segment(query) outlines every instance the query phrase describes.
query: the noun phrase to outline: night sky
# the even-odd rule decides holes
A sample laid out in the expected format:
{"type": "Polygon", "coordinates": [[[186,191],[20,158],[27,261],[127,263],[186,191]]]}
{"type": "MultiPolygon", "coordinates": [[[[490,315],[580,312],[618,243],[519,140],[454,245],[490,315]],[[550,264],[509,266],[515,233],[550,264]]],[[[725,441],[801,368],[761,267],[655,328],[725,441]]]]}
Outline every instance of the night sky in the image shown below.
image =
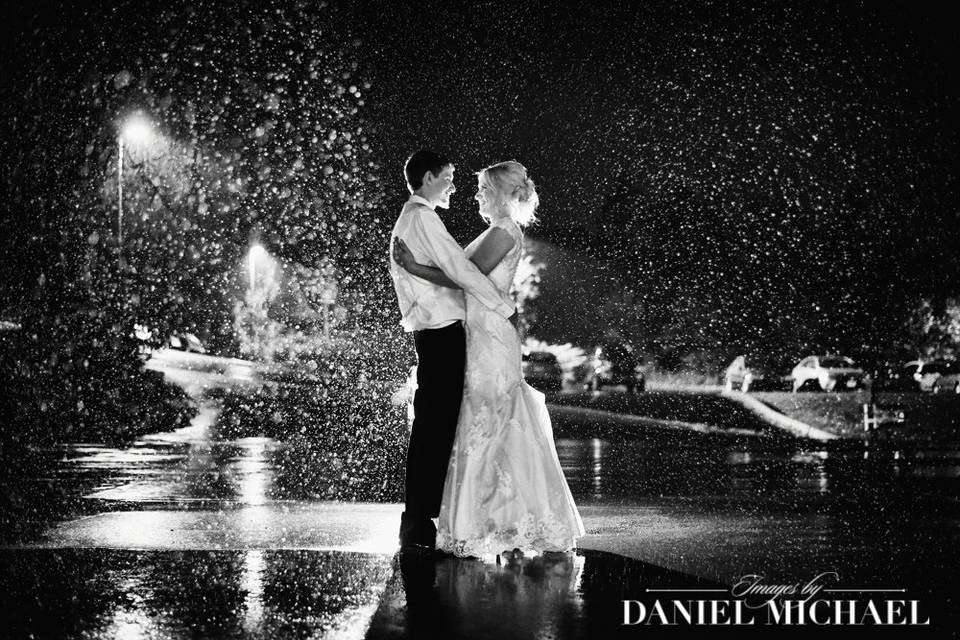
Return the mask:
{"type": "MultiPolygon", "coordinates": [[[[933,3],[578,3],[552,4],[479,2],[368,3],[294,3],[296,10],[245,2],[223,15],[186,12],[189,4],[117,2],[112,8],[82,9],[83,4],[7,7],[5,55],[21,70],[7,87],[20,87],[34,75],[69,73],[71,66],[57,62],[72,51],[101,72],[163,64],[142,56],[162,45],[166,35],[149,30],[158,17],[166,25],[203,18],[209,41],[231,47],[230,27],[247,12],[261,20],[286,20],[293,31],[310,27],[303,15],[335,13],[324,37],[356,65],[353,81],[364,83],[360,111],[385,198],[378,202],[386,222],[405,197],[401,168],[405,156],[420,146],[438,149],[456,162],[458,193],[447,221],[451,230],[464,244],[483,228],[473,204],[474,171],[501,159],[516,159],[528,166],[541,194],[540,222],[529,235],[586,258],[622,292],[612,307],[608,295],[578,290],[590,307],[605,307],[598,315],[540,326],[545,338],[594,337],[587,325],[620,323],[651,344],[691,345],[730,351],[787,343],[795,348],[879,351],[924,298],[939,304],[956,293],[960,265],[957,178],[960,111],[957,44],[947,15],[933,3]]],[[[547,282],[545,300],[562,284],[547,282]]]]}
{"type": "MultiPolygon", "coordinates": [[[[729,190],[731,179],[786,182],[810,177],[826,160],[885,165],[909,152],[941,181],[955,172],[958,114],[957,47],[942,13],[924,5],[871,3],[690,3],[679,8],[672,3],[570,3],[545,9],[514,3],[427,3],[419,16],[398,7],[357,15],[365,43],[365,70],[375,80],[369,112],[372,121],[384,121],[384,166],[418,144],[448,149],[471,172],[496,158],[514,155],[530,165],[554,207],[542,224],[545,233],[556,225],[571,229],[590,223],[569,209],[593,210],[604,195],[637,174],[701,181],[703,190],[729,190]],[[811,158],[806,175],[781,175],[791,164],[799,170],[804,158],[811,158]]],[[[832,184],[807,181],[801,186],[810,198],[828,197],[832,184]]]]}

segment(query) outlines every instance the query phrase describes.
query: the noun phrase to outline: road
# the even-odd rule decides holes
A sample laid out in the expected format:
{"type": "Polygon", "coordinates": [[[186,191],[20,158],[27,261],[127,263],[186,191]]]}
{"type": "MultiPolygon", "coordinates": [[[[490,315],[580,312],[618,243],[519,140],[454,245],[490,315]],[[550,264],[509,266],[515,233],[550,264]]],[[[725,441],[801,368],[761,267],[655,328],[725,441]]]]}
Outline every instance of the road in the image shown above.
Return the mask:
{"type": "MultiPolygon", "coordinates": [[[[901,589],[923,603],[939,632],[949,635],[959,619],[953,593],[960,536],[960,455],[856,443],[832,443],[652,429],[609,431],[596,438],[569,416],[558,427],[558,453],[588,531],[575,554],[547,563],[539,559],[508,567],[451,559],[405,572],[395,557],[399,503],[319,501],[311,498],[305,470],[278,463],[288,445],[269,438],[220,439],[216,427],[218,404],[209,400],[189,428],[150,435],[123,449],[79,443],[40,453],[7,467],[0,575],[11,629],[40,636],[129,637],[278,637],[416,637],[430,624],[454,637],[540,637],[545,629],[557,637],[629,636],[635,629],[619,625],[621,599],[649,597],[648,589],[688,588],[725,590],[746,573],[760,574],[770,581],[792,583],[834,570],[836,589],[901,589]],[[440,622],[426,613],[440,611],[440,622]]],[[[191,390],[232,385],[226,369],[190,355],[177,367],[175,354],[162,365],[191,390]]]]}

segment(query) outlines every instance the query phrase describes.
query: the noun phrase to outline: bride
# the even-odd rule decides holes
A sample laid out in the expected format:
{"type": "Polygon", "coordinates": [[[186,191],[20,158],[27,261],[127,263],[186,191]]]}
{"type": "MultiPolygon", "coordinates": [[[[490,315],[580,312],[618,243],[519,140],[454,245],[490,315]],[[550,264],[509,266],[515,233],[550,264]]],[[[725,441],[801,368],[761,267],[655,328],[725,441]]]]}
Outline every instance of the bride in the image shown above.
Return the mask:
{"type": "MultiPolygon", "coordinates": [[[[437,548],[458,556],[490,559],[505,549],[509,556],[548,551],[569,551],[585,530],[560,466],[543,394],[523,381],[520,338],[511,324],[466,293],[466,326],[467,348],[465,387],[453,448],[446,477],[438,523],[437,548]]],[[[466,247],[466,254],[502,292],[509,292],[521,257],[523,238],[521,228],[534,222],[538,199],[534,184],[521,163],[509,161],[492,165],[478,173],[478,211],[490,227],[466,247]]],[[[417,263],[401,241],[395,249],[395,258],[408,272],[445,287],[460,288],[438,269],[417,263]]]]}

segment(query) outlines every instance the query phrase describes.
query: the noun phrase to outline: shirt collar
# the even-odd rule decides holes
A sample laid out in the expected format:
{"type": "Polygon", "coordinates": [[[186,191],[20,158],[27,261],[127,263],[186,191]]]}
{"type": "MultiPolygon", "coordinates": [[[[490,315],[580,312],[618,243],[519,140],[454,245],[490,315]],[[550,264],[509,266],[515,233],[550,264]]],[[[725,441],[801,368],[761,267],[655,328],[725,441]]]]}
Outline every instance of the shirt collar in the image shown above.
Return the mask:
{"type": "Polygon", "coordinates": [[[416,194],[412,194],[408,200],[409,203],[421,204],[433,210],[434,206],[430,202],[424,198],[416,194]]]}

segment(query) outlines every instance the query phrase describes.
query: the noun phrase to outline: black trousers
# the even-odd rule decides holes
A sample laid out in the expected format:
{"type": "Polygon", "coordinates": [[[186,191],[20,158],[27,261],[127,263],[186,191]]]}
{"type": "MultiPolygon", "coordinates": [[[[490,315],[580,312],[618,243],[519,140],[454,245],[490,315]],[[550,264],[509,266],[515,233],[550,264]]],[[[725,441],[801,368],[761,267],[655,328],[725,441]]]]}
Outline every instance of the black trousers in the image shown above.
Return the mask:
{"type": "Polygon", "coordinates": [[[458,420],[464,385],[466,350],[464,326],[460,321],[446,327],[414,332],[415,347],[418,359],[417,374],[417,389],[414,396],[414,417],[408,450],[405,480],[405,510],[401,517],[400,544],[415,543],[434,546],[437,530],[431,519],[439,515],[443,489],[458,420]]]}

